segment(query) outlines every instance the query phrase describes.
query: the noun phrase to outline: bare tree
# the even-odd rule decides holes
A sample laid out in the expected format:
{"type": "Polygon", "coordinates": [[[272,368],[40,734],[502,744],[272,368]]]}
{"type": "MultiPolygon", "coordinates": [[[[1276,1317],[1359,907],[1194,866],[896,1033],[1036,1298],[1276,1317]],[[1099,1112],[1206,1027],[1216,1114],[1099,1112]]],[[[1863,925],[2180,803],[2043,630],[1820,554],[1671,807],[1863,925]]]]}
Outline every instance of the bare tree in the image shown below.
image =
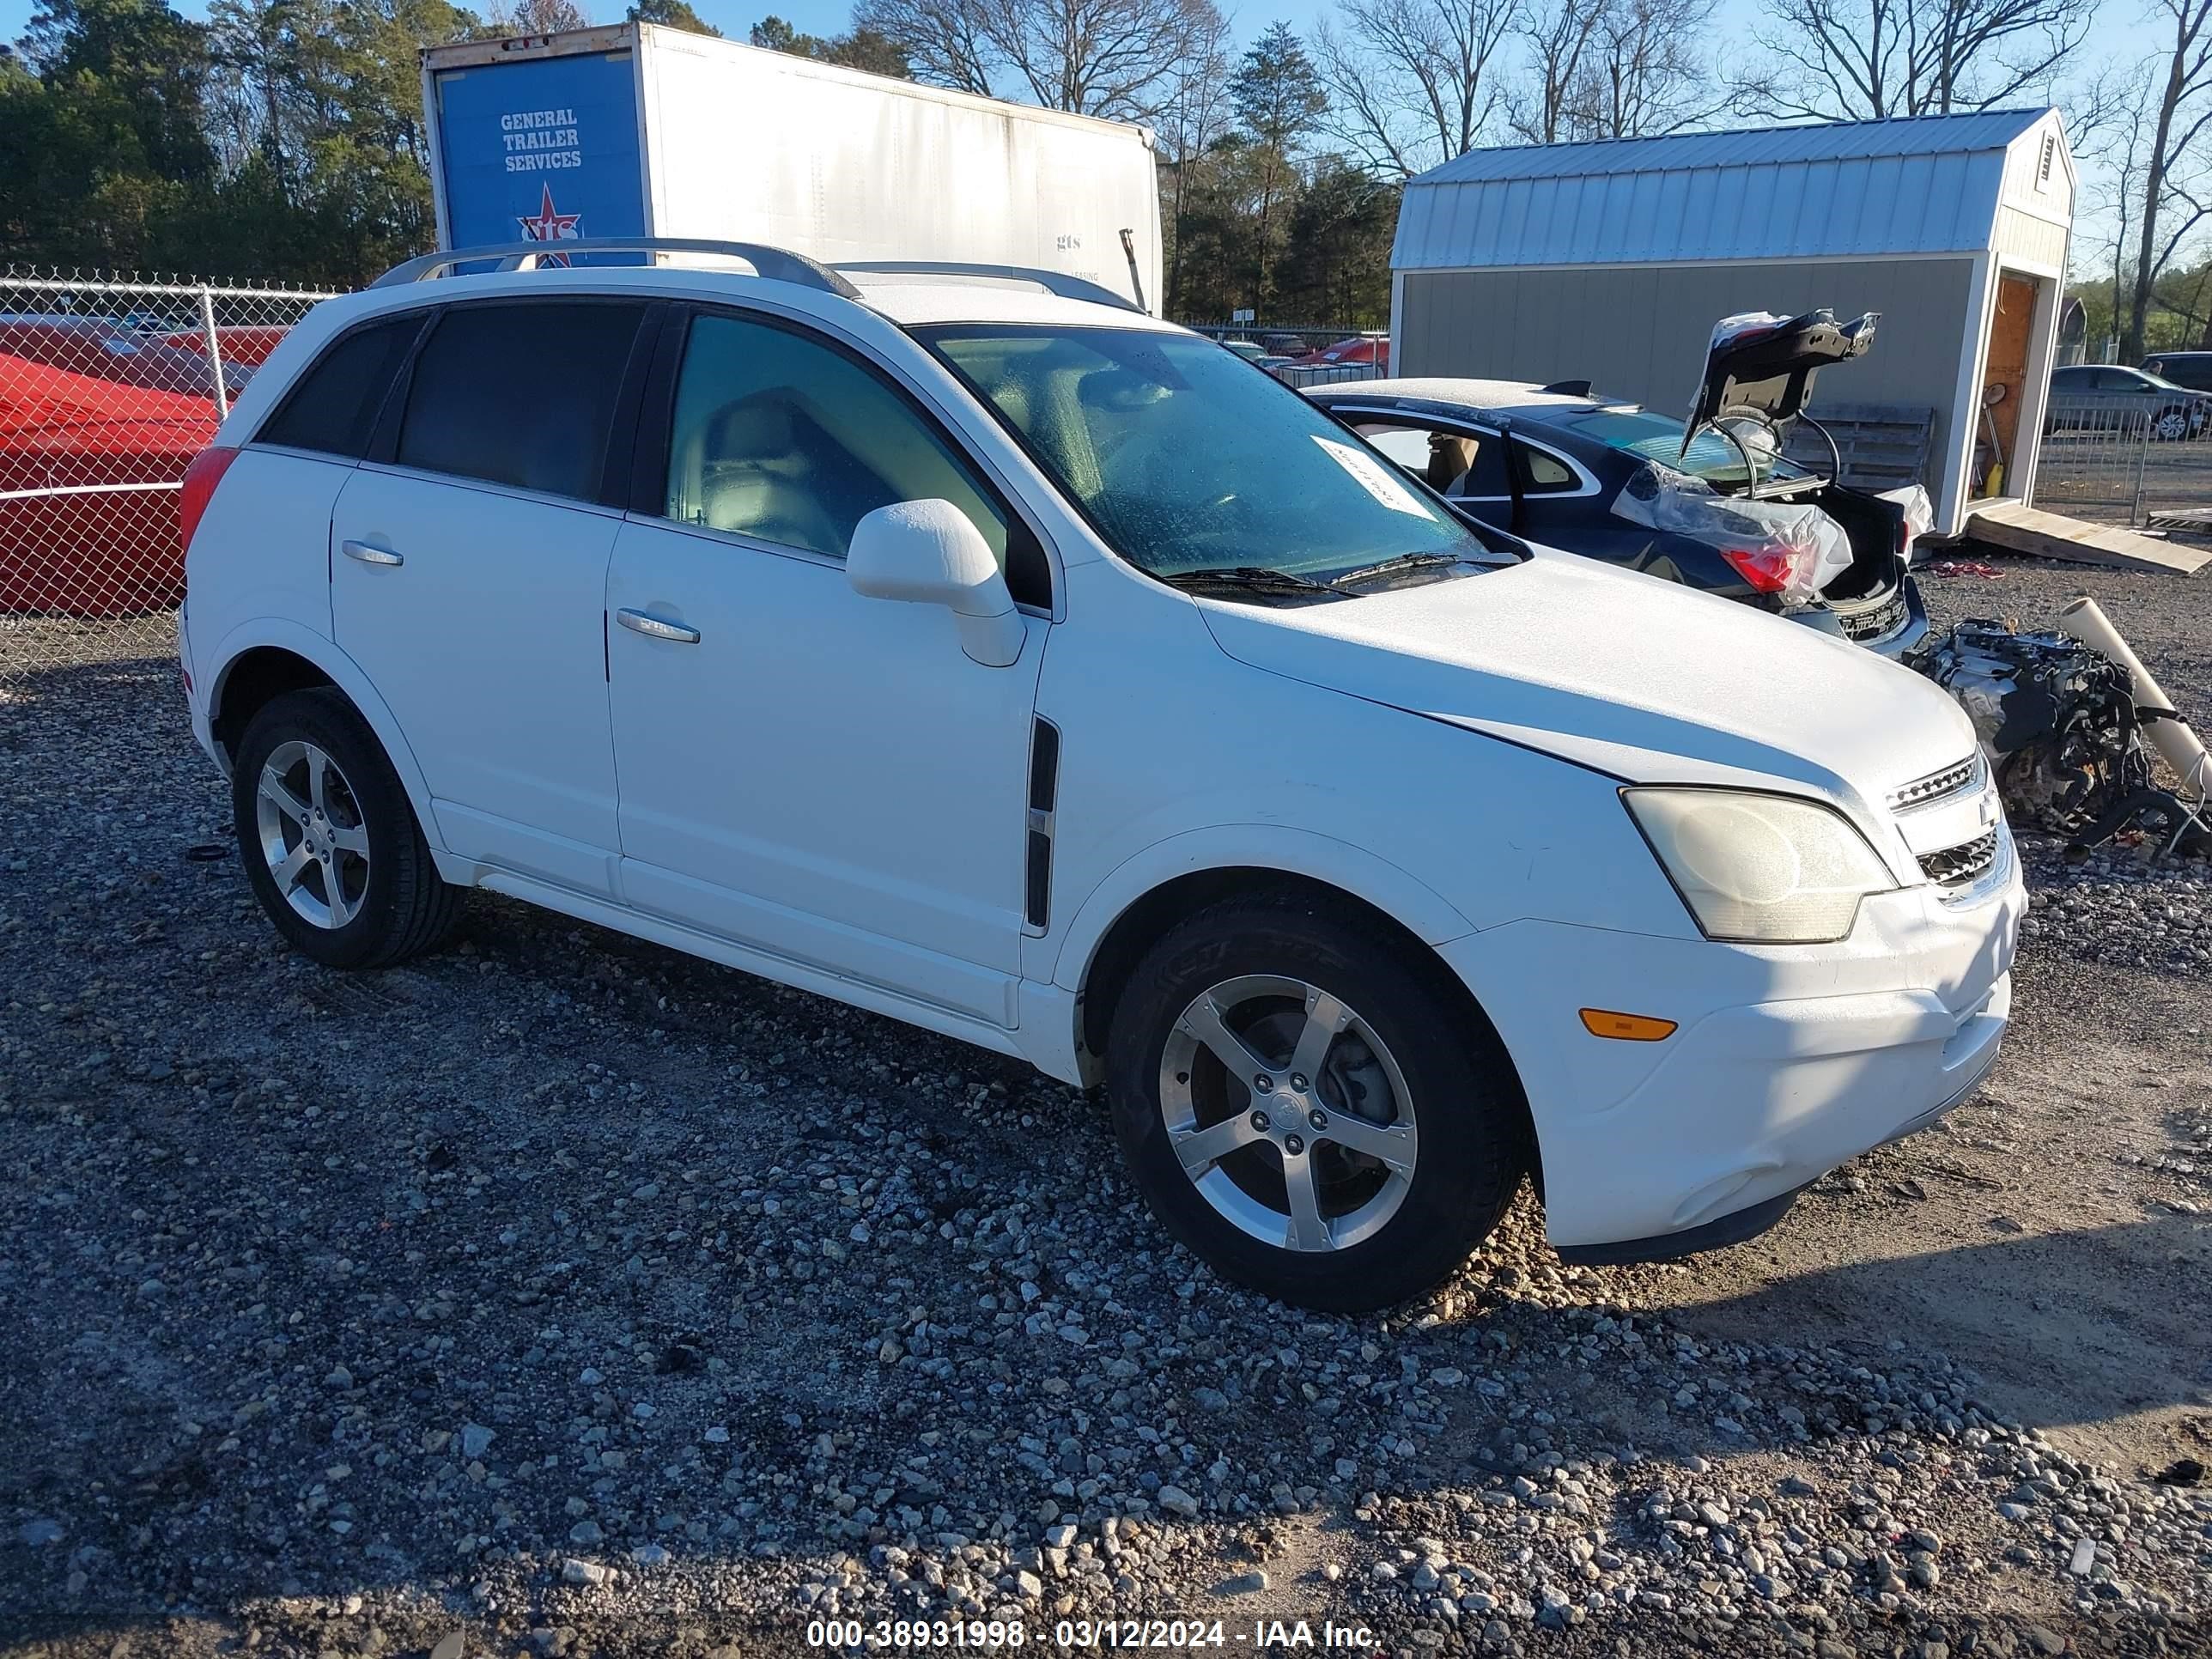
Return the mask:
{"type": "Polygon", "coordinates": [[[1586,58],[1592,52],[1613,0],[1531,0],[1522,13],[1518,32],[1527,49],[1527,68],[1521,90],[1508,106],[1513,131],[1528,142],[1546,145],[1583,135],[1575,132],[1575,100],[1589,91],[1586,58]]]}
{"type": "Polygon", "coordinates": [[[1048,107],[1079,113],[1140,120],[1156,116],[1172,94],[1177,67],[1198,40],[1209,35],[1216,9],[1212,0],[984,0],[989,39],[1036,101],[1048,107]]]}
{"type": "Polygon", "coordinates": [[[1229,22],[1217,10],[1193,40],[1189,52],[1176,65],[1168,97],[1160,112],[1156,136],[1160,167],[1167,178],[1167,216],[1170,241],[1166,281],[1168,306],[1180,311],[1184,299],[1182,263],[1188,234],[1191,198],[1209,152],[1234,115],[1229,85],[1232,71],[1229,22]]]}
{"type": "Polygon", "coordinates": [[[854,28],[873,30],[894,42],[905,54],[915,80],[981,95],[991,94],[994,58],[980,0],[860,0],[854,11],[854,28]]]}
{"type": "Polygon", "coordinates": [[[1161,112],[1175,94],[1179,67],[1209,33],[1218,15],[1212,0],[862,0],[854,10],[854,27],[875,30],[903,51],[916,78],[987,95],[1000,90],[1002,81],[1038,105],[1061,111],[1127,119],[1147,119],[1161,112]]]}
{"type": "Polygon", "coordinates": [[[1735,79],[1738,105],[1751,112],[1779,118],[1876,118],[1992,107],[2050,84],[2087,34],[2096,0],[1771,0],[1767,19],[1751,32],[1765,58],[1735,79]]]}
{"type": "Polygon", "coordinates": [[[1324,20],[1316,34],[1314,53],[1331,94],[1330,131],[1361,160],[1379,173],[1407,177],[1469,150],[1491,122],[1499,103],[1499,55],[1520,17],[1521,0],[1342,0],[1337,21],[1324,20]]]}
{"type": "Polygon", "coordinates": [[[1711,66],[1698,56],[1695,44],[1705,37],[1719,0],[1610,0],[1571,99],[1575,135],[1587,139],[1662,136],[1709,120],[1731,101],[1711,66]]]}
{"type": "Polygon", "coordinates": [[[2151,76],[2154,102],[2147,137],[2136,137],[2129,148],[2141,157],[2134,176],[2136,231],[2121,348],[2123,359],[2138,358],[2143,350],[2146,323],[2155,286],[2189,238],[2212,213],[2211,159],[2205,155],[2208,128],[2212,128],[2212,0],[2159,0],[2158,9],[2171,24],[2172,45],[2151,76]]]}

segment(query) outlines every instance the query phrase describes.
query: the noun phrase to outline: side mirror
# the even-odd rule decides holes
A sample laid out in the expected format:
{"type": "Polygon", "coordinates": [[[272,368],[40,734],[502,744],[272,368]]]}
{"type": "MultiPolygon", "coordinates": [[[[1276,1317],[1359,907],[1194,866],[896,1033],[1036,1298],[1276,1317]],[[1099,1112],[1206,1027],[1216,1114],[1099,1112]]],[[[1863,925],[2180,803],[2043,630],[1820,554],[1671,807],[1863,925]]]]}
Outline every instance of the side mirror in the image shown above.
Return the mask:
{"type": "Polygon", "coordinates": [[[847,579],[855,592],[868,597],[943,606],[953,612],[964,654],[985,666],[1007,666],[1020,656],[1026,631],[991,549],[969,518],[951,502],[937,498],[888,505],[866,514],[855,527],[847,556],[847,579]]]}

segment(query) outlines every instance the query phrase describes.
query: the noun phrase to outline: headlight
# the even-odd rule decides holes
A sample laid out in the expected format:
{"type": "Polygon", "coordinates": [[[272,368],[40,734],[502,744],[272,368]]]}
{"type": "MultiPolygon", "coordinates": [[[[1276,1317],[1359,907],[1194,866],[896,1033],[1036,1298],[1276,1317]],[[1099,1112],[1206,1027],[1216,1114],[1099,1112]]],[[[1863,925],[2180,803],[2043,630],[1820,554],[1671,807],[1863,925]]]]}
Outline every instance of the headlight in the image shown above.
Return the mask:
{"type": "Polygon", "coordinates": [[[1679,787],[1638,787],[1623,791],[1624,801],[1705,936],[1711,939],[1771,944],[1816,943],[1841,939],[1851,931],[1861,899],[1898,885],[1881,860],[1850,822],[1826,806],[1793,798],[1730,790],[1679,787]]]}

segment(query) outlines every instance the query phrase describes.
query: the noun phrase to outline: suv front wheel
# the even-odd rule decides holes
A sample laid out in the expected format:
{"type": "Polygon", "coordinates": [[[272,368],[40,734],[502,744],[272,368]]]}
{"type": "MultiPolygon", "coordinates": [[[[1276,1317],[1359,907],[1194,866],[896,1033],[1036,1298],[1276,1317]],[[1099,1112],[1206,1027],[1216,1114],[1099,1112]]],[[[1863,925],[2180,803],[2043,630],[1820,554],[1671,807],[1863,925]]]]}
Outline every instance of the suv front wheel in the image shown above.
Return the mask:
{"type": "Polygon", "coordinates": [[[1161,939],[1137,967],[1115,1007],[1107,1057],[1109,1097],[1121,1149],[1152,1211],[1171,1234],[1224,1276],[1294,1304],[1342,1313],[1383,1307],[1428,1290],[1457,1267],[1495,1226],[1523,1175],[1528,1147],[1516,1079],[1494,1032],[1464,1004],[1349,908],[1321,898],[1285,895],[1230,900],[1191,915],[1161,939]]]}
{"type": "Polygon", "coordinates": [[[387,967],[435,947],[449,934],[459,915],[462,890],[441,879],[403,787],[372,730],[342,695],[331,689],[312,689],[278,696],[253,716],[239,743],[232,769],[234,820],[249,882],[272,923],[297,950],[326,966],[349,968],[387,967]]]}

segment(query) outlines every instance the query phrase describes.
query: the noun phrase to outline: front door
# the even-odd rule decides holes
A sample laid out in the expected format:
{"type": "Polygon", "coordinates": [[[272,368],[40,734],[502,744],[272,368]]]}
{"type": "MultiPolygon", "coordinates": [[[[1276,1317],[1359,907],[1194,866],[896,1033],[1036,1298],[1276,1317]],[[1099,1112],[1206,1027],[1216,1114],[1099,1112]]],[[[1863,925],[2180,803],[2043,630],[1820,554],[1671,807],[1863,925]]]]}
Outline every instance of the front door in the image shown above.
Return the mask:
{"type": "Polygon", "coordinates": [[[847,585],[842,562],[855,522],[869,510],[902,500],[946,498],[966,511],[1000,556],[1032,568],[1027,533],[933,419],[874,370],[823,337],[762,317],[713,310],[693,318],[678,369],[661,513],[633,514],[617,540],[606,596],[612,720],[620,785],[623,895],[629,903],[775,955],[1012,1028],[1022,929],[1030,726],[1048,623],[1031,616],[1024,652],[1011,668],[985,667],[963,654],[951,616],[939,608],[864,599],[847,585]]]}
{"type": "Polygon", "coordinates": [[[366,464],[349,477],[331,514],[331,599],[335,635],[390,708],[431,792],[437,830],[449,851],[600,896],[612,894],[617,829],[602,629],[605,575],[622,515],[599,502],[610,431],[643,308],[630,302],[536,301],[456,306],[438,320],[416,356],[387,459],[366,464]]]}

